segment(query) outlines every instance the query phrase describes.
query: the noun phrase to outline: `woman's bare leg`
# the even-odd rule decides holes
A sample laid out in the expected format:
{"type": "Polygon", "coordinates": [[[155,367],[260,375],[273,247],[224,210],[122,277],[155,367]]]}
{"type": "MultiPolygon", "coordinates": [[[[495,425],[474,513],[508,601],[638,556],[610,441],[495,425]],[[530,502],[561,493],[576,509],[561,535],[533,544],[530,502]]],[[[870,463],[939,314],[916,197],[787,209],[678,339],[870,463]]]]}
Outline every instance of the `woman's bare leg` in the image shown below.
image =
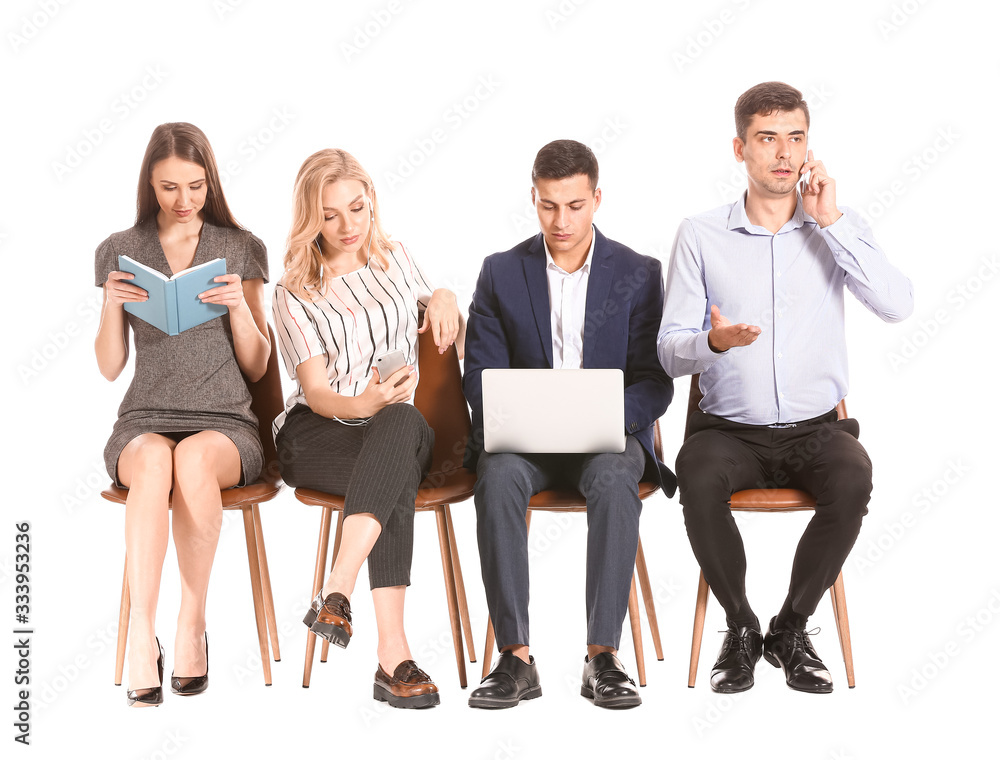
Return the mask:
{"type": "Polygon", "coordinates": [[[391,675],[399,663],[412,658],[405,635],[403,622],[404,612],[405,586],[374,588],[372,593],[378,632],[378,647],[377,651],[379,663],[386,672],[391,675]]]}
{"type": "Polygon", "coordinates": [[[181,598],[172,671],[181,678],[205,674],[207,666],[204,639],[206,623],[206,605],[209,580],[222,525],[222,504],[220,490],[238,484],[241,473],[241,460],[236,446],[228,436],[216,431],[204,431],[185,438],[173,450],[173,533],[181,584],[181,598]]]}
{"type": "Polygon", "coordinates": [[[142,434],[129,442],[120,454],[118,462],[118,478],[129,490],[126,502],[125,534],[130,605],[129,668],[128,682],[130,689],[154,687],[159,685],[156,663],[158,655],[155,639],[155,619],[162,568],[168,542],[169,528],[168,506],[173,475],[172,457],[175,441],[158,434],[142,434]]]}
{"type": "Polygon", "coordinates": [[[324,598],[331,593],[338,592],[350,599],[361,566],[371,551],[382,530],[381,526],[371,513],[358,513],[347,516],[343,522],[340,549],[334,567],[326,579],[321,592],[324,598]]]}

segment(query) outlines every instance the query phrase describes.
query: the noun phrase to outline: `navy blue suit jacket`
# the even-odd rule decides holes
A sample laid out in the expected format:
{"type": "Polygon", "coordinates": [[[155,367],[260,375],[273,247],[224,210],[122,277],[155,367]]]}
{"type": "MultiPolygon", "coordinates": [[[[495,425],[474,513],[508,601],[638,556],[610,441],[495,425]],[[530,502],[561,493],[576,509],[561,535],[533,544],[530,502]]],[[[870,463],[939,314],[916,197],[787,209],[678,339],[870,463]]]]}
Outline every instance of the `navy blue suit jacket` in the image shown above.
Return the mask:
{"type": "MultiPolygon", "coordinates": [[[[654,421],[664,414],[673,394],[673,383],[657,359],[656,340],[663,309],[663,286],[661,263],[607,238],[595,228],[596,241],[588,280],[582,366],[586,368],[618,368],[624,371],[625,432],[637,438],[646,453],[647,464],[645,478],[657,481],[667,494],[672,496],[677,485],[673,473],[654,457],[654,421]]],[[[469,311],[465,350],[464,391],[473,412],[473,429],[466,452],[465,465],[474,470],[483,444],[482,370],[488,368],[553,368],[550,309],[543,238],[541,232],[508,251],[488,256],[484,261],[469,311]]]]}

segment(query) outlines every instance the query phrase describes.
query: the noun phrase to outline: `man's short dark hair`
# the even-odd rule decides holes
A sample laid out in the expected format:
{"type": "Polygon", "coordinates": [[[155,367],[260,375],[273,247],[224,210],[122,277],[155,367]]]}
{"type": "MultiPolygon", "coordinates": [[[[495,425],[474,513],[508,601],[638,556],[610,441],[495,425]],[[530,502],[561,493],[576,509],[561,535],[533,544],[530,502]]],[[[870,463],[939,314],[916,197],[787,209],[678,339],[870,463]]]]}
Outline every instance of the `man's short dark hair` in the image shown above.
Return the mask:
{"type": "Polygon", "coordinates": [[[587,175],[592,193],[596,191],[599,175],[597,158],[588,146],[574,140],[562,139],[553,141],[541,148],[537,154],[532,169],[532,180],[533,186],[538,179],[561,179],[580,174],[587,175]]]}
{"type": "Polygon", "coordinates": [[[782,82],[772,81],[758,84],[742,94],[737,101],[735,108],[735,119],[737,136],[745,143],[750,122],[755,115],[767,115],[777,111],[791,112],[800,108],[804,113],[808,129],[810,119],[808,107],[800,91],[782,82]]]}

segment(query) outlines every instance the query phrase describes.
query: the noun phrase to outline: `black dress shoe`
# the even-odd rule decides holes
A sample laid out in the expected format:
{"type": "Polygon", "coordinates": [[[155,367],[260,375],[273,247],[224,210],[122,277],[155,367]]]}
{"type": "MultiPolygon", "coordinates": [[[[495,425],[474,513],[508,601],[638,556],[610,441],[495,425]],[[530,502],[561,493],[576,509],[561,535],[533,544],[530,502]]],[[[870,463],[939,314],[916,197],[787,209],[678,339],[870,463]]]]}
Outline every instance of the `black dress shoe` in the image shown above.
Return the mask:
{"type": "Polygon", "coordinates": [[[172,672],[171,679],[171,692],[179,695],[188,696],[202,693],[208,688],[208,646],[207,631],[205,634],[206,671],[204,675],[191,677],[177,677],[172,672]]]}
{"type": "Polygon", "coordinates": [[[615,709],[630,708],[640,705],[642,700],[638,693],[635,683],[626,673],[620,661],[614,653],[602,652],[586,660],[582,680],[581,695],[592,701],[596,706],[615,709]]]}
{"type": "Polygon", "coordinates": [[[346,648],[350,641],[353,632],[351,623],[352,619],[349,600],[342,594],[338,592],[331,593],[324,600],[321,591],[313,600],[309,609],[303,619],[303,623],[308,626],[313,633],[324,638],[339,647],[346,648]]]}
{"type": "Polygon", "coordinates": [[[162,688],[164,664],[164,651],[157,638],[156,641],[159,652],[157,662],[158,677],[160,685],[154,687],[142,688],[127,691],[127,704],[131,707],[141,707],[158,706],[163,703],[163,692],[162,688]]]}
{"type": "Polygon", "coordinates": [[[712,690],[719,693],[735,693],[749,690],[754,684],[754,669],[762,654],[763,638],[759,630],[751,626],[730,626],[711,674],[710,683],[712,690]]]}
{"type": "Polygon", "coordinates": [[[829,693],[833,691],[832,677],[813,647],[809,635],[805,631],[784,629],[775,630],[775,618],[772,618],[763,645],[763,656],[772,665],[783,669],[787,684],[791,689],[811,693],[829,693]]]}
{"type": "Polygon", "coordinates": [[[514,707],[523,699],[534,699],[542,695],[537,669],[533,656],[529,656],[530,663],[526,663],[508,651],[502,652],[491,672],[472,693],[469,700],[469,706],[488,709],[497,709],[514,707]]]}

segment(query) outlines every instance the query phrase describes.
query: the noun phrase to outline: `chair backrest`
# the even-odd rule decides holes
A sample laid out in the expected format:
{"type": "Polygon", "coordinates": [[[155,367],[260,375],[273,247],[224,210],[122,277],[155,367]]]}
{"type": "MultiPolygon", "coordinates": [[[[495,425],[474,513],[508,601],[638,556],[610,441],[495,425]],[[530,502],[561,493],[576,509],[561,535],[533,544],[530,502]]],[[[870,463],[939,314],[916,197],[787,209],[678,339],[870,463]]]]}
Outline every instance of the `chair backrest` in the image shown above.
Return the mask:
{"type": "MultiPolygon", "coordinates": [[[[699,411],[699,404],[703,397],[703,394],[700,389],[700,374],[691,375],[691,384],[690,388],[684,438],[687,439],[689,433],[691,416],[699,411]]],[[[847,418],[846,403],[846,398],[840,400],[836,408],[838,420],[847,418]]]]}
{"type": "Polygon", "coordinates": [[[471,429],[471,423],[468,406],[462,388],[462,376],[456,349],[452,345],[444,354],[439,354],[430,330],[419,336],[418,343],[420,380],[415,393],[414,405],[419,410],[435,433],[435,443],[432,463],[428,479],[462,469],[465,449],[471,429]]]}
{"type": "Polygon", "coordinates": [[[280,481],[277,458],[271,427],[273,420],[284,409],[284,398],[282,393],[278,357],[278,348],[272,328],[268,325],[271,349],[264,376],[256,382],[246,382],[252,398],[251,409],[258,420],[259,433],[265,462],[259,479],[273,483],[280,481]]]}
{"type": "Polygon", "coordinates": [[[685,427],[684,437],[685,441],[689,437],[690,423],[693,415],[699,411],[699,405],[703,395],[700,389],[700,374],[695,374],[691,376],[691,381],[685,427]]]}

